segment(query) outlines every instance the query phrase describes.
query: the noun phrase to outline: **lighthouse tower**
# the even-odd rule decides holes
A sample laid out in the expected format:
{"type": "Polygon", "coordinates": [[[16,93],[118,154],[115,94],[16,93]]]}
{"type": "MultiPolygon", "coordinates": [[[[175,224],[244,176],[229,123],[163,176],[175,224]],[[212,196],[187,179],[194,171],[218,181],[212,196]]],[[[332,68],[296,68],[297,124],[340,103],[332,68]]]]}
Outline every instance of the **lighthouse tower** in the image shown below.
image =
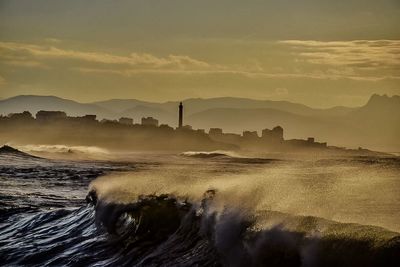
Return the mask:
{"type": "Polygon", "coordinates": [[[179,128],[182,128],[183,126],[183,106],[182,102],[180,102],[179,109],[179,128]]]}

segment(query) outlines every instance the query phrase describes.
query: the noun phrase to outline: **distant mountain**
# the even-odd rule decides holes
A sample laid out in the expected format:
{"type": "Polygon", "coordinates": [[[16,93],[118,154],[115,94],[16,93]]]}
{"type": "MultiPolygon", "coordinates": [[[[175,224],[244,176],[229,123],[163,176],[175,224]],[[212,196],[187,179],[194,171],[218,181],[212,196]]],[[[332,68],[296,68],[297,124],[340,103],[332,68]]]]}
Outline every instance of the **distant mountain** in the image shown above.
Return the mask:
{"type": "Polygon", "coordinates": [[[261,136],[261,131],[266,128],[271,129],[278,125],[284,128],[284,135],[285,139],[290,139],[314,137],[319,141],[326,141],[332,144],[352,147],[361,145],[352,137],[360,135],[360,130],[353,127],[351,123],[336,117],[324,116],[326,117],[316,116],[309,116],[299,115],[288,112],[272,109],[222,109],[218,108],[197,113],[187,117],[186,122],[196,128],[203,128],[216,127],[220,128],[222,124],[224,132],[242,133],[243,129],[257,131],[261,136]]]}
{"type": "Polygon", "coordinates": [[[177,111],[173,112],[161,109],[162,108],[140,105],[136,106],[123,111],[118,114],[120,116],[134,118],[135,122],[140,122],[141,118],[144,117],[153,117],[159,120],[160,124],[164,124],[175,125],[177,124],[177,111]]]}
{"type": "MultiPolygon", "coordinates": [[[[338,107],[327,109],[316,109],[300,104],[282,101],[254,100],[250,99],[225,97],[206,99],[196,98],[183,100],[185,112],[184,123],[207,130],[211,127],[223,128],[225,132],[234,132],[239,133],[246,129],[260,131],[265,128],[271,128],[279,124],[285,129],[285,138],[304,138],[312,136],[321,141],[326,141],[330,144],[344,146],[355,147],[360,146],[378,150],[391,151],[400,151],[400,142],[398,136],[400,136],[400,96],[373,95],[366,105],[358,108],[338,107]]],[[[139,122],[142,117],[152,116],[159,119],[160,123],[166,123],[172,126],[177,126],[177,109],[179,102],[173,101],[162,103],[155,103],[131,99],[116,99],[91,103],[81,103],[52,96],[18,96],[12,98],[0,100],[0,114],[5,114],[27,110],[34,114],[39,110],[61,110],[72,116],[91,114],[97,114],[99,119],[103,118],[116,119],[123,116],[134,118],[135,122],[139,122]]]]}
{"type": "Polygon", "coordinates": [[[369,100],[367,104],[349,113],[344,119],[346,120],[363,133],[359,135],[359,142],[365,143],[367,140],[371,147],[385,147],[386,151],[400,152],[400,96],[395,95],[391,97],[384,95],[380,96],[375,94],[369,100]]]}
{"type": "MultiPolygon", "coordinates": [[[[187,99],[182,101],[185,106],[185,114],[189,115],[211,109],[218,108],[246,109],[253,108],[257,108],[261,109],[266,108],[279,110],[301,115],[318,116],[336,116],[346,114],[352,111],[354,108],[342,107],[335,107],[327,109],[314,109],[302,104],[294,103],[286,101],[256,100],[243,98],[222,97],[217,98],[208,98],[210,99],[195,98],[187,99]]],[[[154,108],[171,113],[176,113],[176,109],[179,104],[179,101],[171,101],[163,103],[156,103],[141,101],[133,99],[115,99],[106,101],[96,102],[91,103],[100,106],[116,112],[124,112],[125,110],[134,108],[140,106],[154,108]]]]}
{"type": "Polygon", "coordinates": [[[79,116],[87,114],[95,114],[101,117],[114,117],[115,115],[111,112],[106,109],[93,104],[85,104],[53,96],[20,95],[18,96],[2,100],[0,100],[0,114],[6,115],[10,113],[22,112],[26,110],[31,112],[34,116],[39,110],[64,111],[69,115],[74,116],[79,116]]]}
{"type": "Polygon", "coordinates": [[[367,104],[359,108],[334,108],[314,115],[314,110],[301,109],[298,113],[284,111],[276,109],[256,108],[237,109],[227,108],[215,108],[200,112],[187,116],[186,122],[197,128],[221,127],[227,132],[241,133],[243,129],[257,130],[260,134],[262,129],[269,128],[279,125],[283,127],[285,131],[285,138],[305,138],[309,136],[315,137],[318,141],[326,141],[330,144],[341,146],[354,147],[360,146],[383,151],[400,151],[400,96],[395,96],[391,97],[385,96],[373,95],[370,99],[367,104]]]}
{"type": "Polygon", "coordinates": [[[293,114],[289,112],[272,109],[261,108],[247,109],[216,108],[204,111],[188,116],[186,120],[188,124],[192,125],[196,128],[204,128],[215,127],[220,128],[223,124],[223,131],[228,132],[241,133],[243,129],[261,131],[262,129],[269,128],[271,129],[278,125],[282,126],[285,130],[285,138],[304,138],[315,135],[315,132],[330,131],[332,128],[339,127],[339,124],[331,119],[323,119],[320,117],[316,117],[293,114]]]}
{"type": "Polygon", "coordinates": [[[273,109],[288,112],[295,114],[302,115],[316,115],[314,116],[322,115],[326,115],[333,116],[342,114],[348,112],[352,110],[351,108],[337,107],[328,109],[314,109],[309,107],[302,104],[294,103],[286,101],[257,100],[243,98],[221,97],[222,98],[200,99],[189,99],[184,101],[184,104],[186,104],[190,113],[194,113],[203,111],[208,109],[219,108],[246,109],[273,109]]]}
{"type": "Polygon", "coordinates": [[[390,97],[386,95],[379,96],[381,95],[373,94],[367,103],[367,104],[349,113],[352,116],[357,116],[373,118],[378,118],[385,117],[390,120],[399,118],[399,114],[400,108],[400,96],[396,95],[390,97]]]}
{"type": "Polygon", "coordinates": [[[91,103],[93,104],[114,112],[117,113],[121,113],[125,111],[136,107],[139,106],[149,107],[153,105],[158,105],[155,103],[147,102],[134,99],[110,99],[112,100],[101,101],[91,103]]]}

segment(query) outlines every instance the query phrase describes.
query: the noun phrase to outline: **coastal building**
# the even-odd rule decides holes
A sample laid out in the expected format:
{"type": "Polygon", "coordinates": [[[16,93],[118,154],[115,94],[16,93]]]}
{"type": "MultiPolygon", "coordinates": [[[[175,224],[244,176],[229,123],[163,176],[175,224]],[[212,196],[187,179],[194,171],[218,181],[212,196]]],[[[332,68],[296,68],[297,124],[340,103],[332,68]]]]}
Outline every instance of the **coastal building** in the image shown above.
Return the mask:
{"type": "Polygon", "coordinates": [[[258,134],[257,131],[243,131],[243,135],[242,133],[243,138],[248,139],[253,139],[258,138],[258,134]]]}
{"type": "Polygon", "coordinates": [[[97,116],[95,115],[83,115],[85,116],[76,117],[79,119],[83,122],[92,122],[96,121],[97,116]]]}
{"type": "Polygon", "coordinates": [[[69,117],[66,119],[70,122],[72,122],[80,124],[84,124],[98,122],[96,119],[98,117],[95,115],[86,115],[82,116],[74,117],[69,117]]]}
{"type": "Polygon", "coordinates": [[[238,144],[240,143],[242,138],[241,135],[232,133],[221,133],[223,134],[214,135],[210,135],[211,138],[216,141],[225,143],[238,144]]]}
{"type": "Polygon", "coordinates": [[[118,121],[117,120],[103,119],[99,122],[102,123],[117,123],[118,121]]]}
{"type": "Polygon", "coordinates": [[[190,125],[186,125],[181,127],[179,127],[185,130],[193,130],[193,127],[190,125]]]}
{"type": "Polygon", "coordinates": [[[218,136],[223,134],[223,130],[220,128],[210,128],[209,131],[209,135],[212,136],[218,136]]]}
{"type": "Polygon", "coordinates": [[[279,126],[277,126],[272,129],[273,130],[267,129],[262,130],[262,137],[264,140],[275,141],[282,141],[283,139],[283,128],[279,126]]]}
{"type": "Polygon", "coordinates": [[[21,113],[10,113],[8,116],[9,119],[14,120],[29,120],[33,119],[33,118],[32,114],[28,111],[25,111],[21,113]]]}
{"type": "Polygon", "coordinates": [[[61,111],[46,111],[42,110],[36,113],[36,120],[42,122],[47,122],[59,120],[63,120],[67,119],[67,116],[65,112],[61,111]]]}
{"type": "Polygon", "coordinates": [[[293,147],[302,148],[325,148],[327,147],[327,143],[325,142],[319,143],[321,142],[315,142],[315,139],[311,137],[310,136],[307,140],[299,139],[295,139],[287,140],[286,139],[285,144],[293,147]]]}
{"type": "Polygon", "coordinates": [[[133,125],[133,120],[132,118],[122,117],[117,121],[121,124],[128,125],[133,125]]]}
{"type": "Polygon", "coordinates": [[[144,126],[153,126],[158,127],[158,123],[159,123],[157,119],[155,119],[152,117],[143,117],[141,120],[141,124],[144,126]]]}
{"type": "Polygon", "coordinates": [[[173,131],[174,130],[173,127],[172,127],[167,124],[161,124],[159,127],[160,129],[168,131],[173,131]]]}

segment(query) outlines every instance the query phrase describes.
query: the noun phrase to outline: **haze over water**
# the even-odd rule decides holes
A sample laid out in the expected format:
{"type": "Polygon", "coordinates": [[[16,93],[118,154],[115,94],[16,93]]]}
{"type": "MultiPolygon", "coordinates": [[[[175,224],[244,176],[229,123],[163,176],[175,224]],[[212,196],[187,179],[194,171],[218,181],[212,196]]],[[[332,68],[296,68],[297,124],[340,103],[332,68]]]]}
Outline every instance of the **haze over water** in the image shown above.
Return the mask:
{"type": "Polygon", "coordinates": [[[15,265],[35,264],[42,266],[89,264],[105,266],[125,265],[206,266],[242,266],[246,261],[255,266],[270,264],[280,258],[277,265],[300,266],[333,266],[350,262],[352,266],[366,266],[362,263],[367,259],[373,267],[382,264],[395,266],[399,234],[399,184],[400,160],[396,157],[314,157],[306,159],[292,155],[241,155],[236,152],[186,152],[181,154],[167,153],[110,153],[105,150],[81,147],[64,150],[59,147],[38,150],[35,146],[25,146],[39,155],[54,155],[58,160],[38,158],[16,152],[1,153],[0,199],[4,207],[1,211],[0,236],[0,257],[4,263],[15,265]],[[359,257],[348,256],[342,251],[351,251],[359,257]],[[82,198],[89,191],[86,204],[82,198]]]}
{"type": "Polygon", "coordinates": [[[398,158],[348,157],[333,157],[305,159],[296,156],[286,159],[280,159],[260,158],[247,158],[223,156],[214,157],[210,154],[192,153],[185,153],[189,158],[174,156],[149,169],[122,175],[113,175],[100,178],[93,182],[93,186],[99,189],[99,193],[105,197],[120,201],[133,201],[139,194],[164,193],[173,193],[179,196],[185,196],[199,200],[207,189],[216,189],[224,205],[238,205],[251,210],[273,210],[295,215],[314,216],[342,222],[349,222],[379,226],[399,232],[400,210],[400,181],[399,177],[400,169],[400,162],[398,158]]]}
{"type": "Polygon", "coordinates": [[[67,267],[93,266],[184,267],[318,267],[357,266],[364,267],[400,267],[400,0],[349,0],[345,1],[293,0],[266,1],[254,0],[117,0],[82,1],[78,0],[0,0],[0,266],[67,267]]]}

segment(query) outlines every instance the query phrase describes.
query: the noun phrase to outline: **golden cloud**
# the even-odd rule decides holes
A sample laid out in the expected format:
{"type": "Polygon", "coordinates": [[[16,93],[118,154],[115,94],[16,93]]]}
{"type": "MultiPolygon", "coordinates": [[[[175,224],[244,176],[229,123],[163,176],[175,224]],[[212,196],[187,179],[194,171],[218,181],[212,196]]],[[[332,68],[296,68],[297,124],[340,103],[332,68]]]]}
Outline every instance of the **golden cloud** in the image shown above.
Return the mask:
{"type": "Polygon", "coordinates": [[[97,63],[117,65],[128,65],[132,67],[139,66],[146,66],[150,68],[176,68],[180,69],[195,68],[206,68],[210,67],[208,63],[185,56],[177,55],[170,55],[166,57],[157,57],[153,55],[144,53],[133,53],[127,56],[113,55],[113,54],[97,52],[85,52],[73,50],[62,49],[51,46],[43,46],[10,42],[0,42],[0,57],[12,60],[15,64],[16,61],[25,61],[29,56],[38,59],[69,59],[97,63]]]}
{"type": "Polygon", "coordinates": [[[375,67],[383,65],[393,65],[397,67],[400,62],[398,53],[400,49],[400,41],[366,41],[332,42],[309,41],[287,40],[278,43],[295,47],[297,54],[308,62],[314,64],[332,65],[333,67],[323,71],[314,71],[290,73],[281,72],[273,73],[267,72],[256,62],[253,66],[237,65],[228,65],[205,62],[186,55],[169,55],[161,57],[146,53],[132,53],[128,55],[118,55],[101,52],[93,52],[64,49],[53,46],[31,44],[11,42],[0,42],[0,58],[2,63],[19,67],[31,67],[50,68],[59,62],[65,60],[70,62],[62,64],[62,68],[85,73],[94,73],[118,75],[128,77],[140,74],[205,75],[216,75],[220,74],[239,75],[252,79],[257,78],[265,79],[272,78],[278,78],[295,79],[299,78],[318,79],[329,79],[333,80],[346,79],[365,81],[378,81],[386,79],[400,79],[398,76],[392,74],[363,76],[354,72],[353,68],[362,66],[375,67]],[[342,65],[352,65],[346,67],[342,65]]]}
{"type": "Polygon", "coordinates": [[[337,66],[347,66],[360,69],[396,68],[396,69],[400,68],[400,40],[366,40],[344,41],[326,41],[328,42],[318,41],[287,40],[278,42],[295,48],[295,54],[303,58],[308,62],[313,64],[317,64],[337,66]]]}

